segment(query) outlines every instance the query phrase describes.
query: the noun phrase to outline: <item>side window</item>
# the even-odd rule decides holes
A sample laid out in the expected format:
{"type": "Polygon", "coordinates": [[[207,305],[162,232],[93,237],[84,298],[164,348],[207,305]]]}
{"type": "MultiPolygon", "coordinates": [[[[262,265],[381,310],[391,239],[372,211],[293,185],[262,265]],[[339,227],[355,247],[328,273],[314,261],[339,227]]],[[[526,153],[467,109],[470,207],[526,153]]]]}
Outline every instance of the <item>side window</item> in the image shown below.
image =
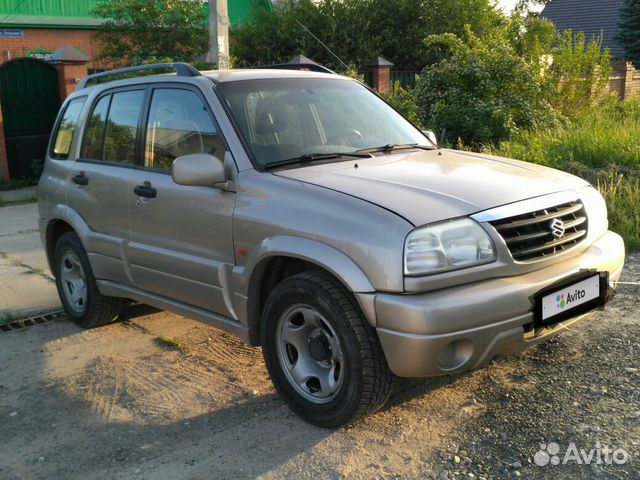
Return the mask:
{"type": "Polygon", "coordinates": [[[93,110],[89,119],[88,125],[83,142],[81,150],[81,158],[91,160],[103,160],[104,135],[107,116],[111,99],[111,95],[107,95],[99,99],[93,110]]]}
{"type": "Polygon", "coordinates": [[[64,160],[68,159],[74,133],[76,129],[79,117],[87,97],[81,97],[70,101],[65,110],[55,135],[55,140],[51,157],[57,159],[64,160]]]}
{"type": "Polygon", "coordinates": [[[154,90],[151,102],[146,129],[145,156],[145,167],[160,169],[170,169],[174,159],[180,156],[197,153],[208,153],[216,156],[222,160],[225,154],[226,148],[206,108],[201,99],[195,92],[182,89],[161,88],[154,90]]]}
{"type": "Polygon", "coordinates": [[[82,159],[99,160],[132,165],[135,161],[134,157],[138,123],[142,110],[144,99],[144,91],[139,89],[134,91],[118,92],[102,97],[96,104],[92,112],[82,146],[82,159]]]}
{"type": "Polygon", "coordinates": [[[129,164],[134,164],[135,160],[134,155],[137,128],[143,105],[144,97],[144,91],[141,90],[113,93],[105,130],[104,153],[104,160],[106,161],[129,164]]]}

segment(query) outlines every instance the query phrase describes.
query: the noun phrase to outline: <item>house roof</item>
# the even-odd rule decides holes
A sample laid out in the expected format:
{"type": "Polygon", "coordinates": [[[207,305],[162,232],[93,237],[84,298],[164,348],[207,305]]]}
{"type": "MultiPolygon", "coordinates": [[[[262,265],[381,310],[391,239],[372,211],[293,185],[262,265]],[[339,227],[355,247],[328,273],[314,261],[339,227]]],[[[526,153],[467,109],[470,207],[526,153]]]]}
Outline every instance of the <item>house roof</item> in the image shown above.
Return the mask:
{"type": "Polygon", "coordinates": [[[603,47],[611,49],[613,56],[620,59],[624,58],[623,48],[615,41],[620,17],[620,9],[624,0],[553,0],[543,9],[541,16],[552,21],[560,31],[571,29],[575,32],[584,32],[587,40],[590,40],[597,36],[601,36],[603,47]]]}
{"type": "Polygon", "coordinates": [[[64,47],[56,51],[51,55],[50,60],[56,62],[86,63],[90,62],[91,60],[87,54],[83,52],[76,48],[68,46],[64,46],[64,47]]]}
{"type": "MultiPolygon", "coordinates": [[[[81,29],[96,29],[102,21],[91,16],[90,11],[98,5],[102,0],[35,0],[28,1],[0,0],[0,28],[58,28],[81,29]]],[[[273,8],[271,0],[228,0],[229,20],[232,28],[252,18],[252,8],[257,7],[269,10],[273,8]]],[[[208,0],[204,8],[208,11],[208,0]]],[[[205,16],[208,22],[208,15],[205,16]]]]}

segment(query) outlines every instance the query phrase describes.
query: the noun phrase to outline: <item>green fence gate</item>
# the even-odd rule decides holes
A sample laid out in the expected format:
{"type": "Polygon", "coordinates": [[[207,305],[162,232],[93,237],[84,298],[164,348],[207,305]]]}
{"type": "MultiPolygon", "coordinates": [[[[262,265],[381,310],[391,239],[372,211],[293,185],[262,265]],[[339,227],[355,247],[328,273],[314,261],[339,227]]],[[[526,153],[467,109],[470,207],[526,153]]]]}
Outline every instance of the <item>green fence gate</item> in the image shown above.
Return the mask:
{"type": "Polygon", "coordinates": [[[9,165],[10,178],[28,177],[31,173],[33,160],[43,161],[45,155],[48,139],[60,105],[60,97],[57,70],[51,65],[40,60],[29,58],[19,58],[0,65],[0,97],[9,165]]]}

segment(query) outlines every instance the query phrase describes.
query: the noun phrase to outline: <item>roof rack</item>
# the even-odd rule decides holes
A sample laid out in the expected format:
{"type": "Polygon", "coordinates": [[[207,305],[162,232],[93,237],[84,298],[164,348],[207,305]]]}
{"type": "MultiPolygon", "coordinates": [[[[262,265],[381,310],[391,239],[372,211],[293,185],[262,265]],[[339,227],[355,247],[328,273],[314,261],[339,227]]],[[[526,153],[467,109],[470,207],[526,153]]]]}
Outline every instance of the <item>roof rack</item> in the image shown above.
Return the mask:
{"type": "Polygon", "coordinates": [[[290,63],[283,64],[264,65],[253,67],[251,68],[264,69],[276,69],[299,70],[307,70],[316,72],[332,74],[336,74],[335,72],[321,65],[314,63],[298,63],[294,64],[290,63]]]}
{"type": "Polygon", "coordinates": [[[166,63],[142,65],[117,69],[89,75],[79,82],[75,90],[80,90],[89,86],[93,82],[98,83],[97,80],[101,78],[118,75],[150,70],[169,69],[175,69],[177,76],[190,77],[200,76],[201,74],[196,68],[191,65],[184,63],[177,62],[175,63],[166,63]]]}

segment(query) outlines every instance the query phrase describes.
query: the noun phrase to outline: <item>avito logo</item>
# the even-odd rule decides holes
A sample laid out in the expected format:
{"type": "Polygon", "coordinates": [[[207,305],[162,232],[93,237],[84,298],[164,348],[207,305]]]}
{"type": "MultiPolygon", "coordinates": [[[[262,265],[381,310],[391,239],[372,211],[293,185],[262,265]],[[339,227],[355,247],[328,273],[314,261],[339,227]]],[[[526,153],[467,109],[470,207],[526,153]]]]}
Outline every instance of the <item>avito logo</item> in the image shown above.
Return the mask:
{"type": "Polygon", "coordinates": [[[584,298],[586,294],[585,290],[576,289],[573,293],[567,293],[565,299],[565,294],[558,294],[556,297],[557,304],[557,308],[563,309],[567,305],[580,299],[584,298]]]}

